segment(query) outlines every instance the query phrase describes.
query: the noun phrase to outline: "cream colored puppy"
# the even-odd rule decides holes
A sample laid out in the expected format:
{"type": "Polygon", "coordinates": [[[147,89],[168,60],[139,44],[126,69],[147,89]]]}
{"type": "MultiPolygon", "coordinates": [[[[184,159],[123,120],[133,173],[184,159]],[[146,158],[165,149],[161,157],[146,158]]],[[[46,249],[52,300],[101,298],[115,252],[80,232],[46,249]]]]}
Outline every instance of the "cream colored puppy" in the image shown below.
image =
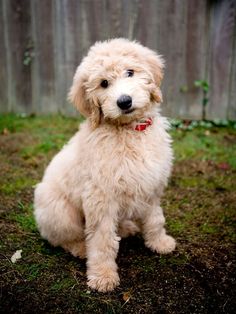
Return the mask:
{"type": "Polygon", "coordinates": [[[125,39],[114,39],[96,43],[77,69],[69,95],[69,99],[87,119],[66,146],[56,155],[47,168],[42,181],[35,190],[35,216],[41,235],[53,245],[62,247],[76,256],[87,259],[87,275],[89,287],[104,292],[114,289],[119,283],[116,261],[120,237],[141,231],[147,247],[158,253],[169,253],[175,249],[175,240],[167,234],[164,227],[165,221],[159,202],[171,171],[172,161],[171,139],[167,133],[168,121],[160,115],[158,108],[162,100],[160,85],[163,75],[163,59],[154,52],[136,42],[132,42],[125,39]]]}

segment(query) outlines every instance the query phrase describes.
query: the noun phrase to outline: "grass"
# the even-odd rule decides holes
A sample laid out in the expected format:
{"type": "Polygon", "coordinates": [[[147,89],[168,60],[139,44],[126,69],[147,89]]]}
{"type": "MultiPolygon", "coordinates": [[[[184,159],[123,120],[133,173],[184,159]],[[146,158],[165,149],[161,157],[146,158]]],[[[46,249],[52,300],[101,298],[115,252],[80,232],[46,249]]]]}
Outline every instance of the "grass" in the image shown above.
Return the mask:
{"type": "Polygon", "coordinates": [[[23,231],[30,232],[34,232],[37,230],[35,222],[33,215],[33,204],[31,203],[27,205],[22,204],[24,203],[19,202],[18,205],[19,212],[14,212],[10,214],[10,217],[12,221],[15,221],[22,230],[23,231]]]}
{"type": "Polygon", "coordinates": [[[0,279],[0,307],[3,313],[150,313],[231,313],[235,312],[235,303],[233,295],[235,256],[234,258],[235,232],[235,211],[236,197],[235,193],[236,171],[236,130],[232,124],[221,127],[212,126],[210,129],[203,124],[190,130],[178,128],[171,131],[175,156],[173,174],[161,204],[166,212],[168,232],[176,238],[178,243],[177,251],[169,255],[160,256],[147,250],[140,236],[122,240],[117,260],[122,284],[113,293],[105,294],[89,291],[86,285],[86,266],[84,261],[75,258],[59,248],[53,248],[39,236],[33,215],[33,191],[35,184],[41,180],[45,168],[52,157],[68,140],[76,131],[81,120],[76,118],[67,118],[60,115],[51,116],[29,117],[10,114],[0,116],[0,203],[1,225],[0,244],[1,250],[0,259],[2,275],[0,279]],[[10,260],[13,253],[22,248],[22,258],[13,265],[10,260]]]}
{"type": "Polygon", "coordinates": [[[235,136],[235,128],[218,128],[206,129],[201,127],[192,131],[188,131],[178,130],[173,133],[174,139],[174,147],[176,159],[179,161],[182,161],[190,159],[206,161],[212,161],[220,163],[227,161],[232,168],[236,169],[236,162],[235,153],[236,149],[235,136]]]}

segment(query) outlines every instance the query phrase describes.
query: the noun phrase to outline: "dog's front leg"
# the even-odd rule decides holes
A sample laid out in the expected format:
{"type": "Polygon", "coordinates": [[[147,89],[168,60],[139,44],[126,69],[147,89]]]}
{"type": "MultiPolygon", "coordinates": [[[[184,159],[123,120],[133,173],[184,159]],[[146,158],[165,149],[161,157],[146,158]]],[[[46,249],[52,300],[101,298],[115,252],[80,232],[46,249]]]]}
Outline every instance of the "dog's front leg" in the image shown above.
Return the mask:
{"type": "MultiPolygon", "coordinates": [[[[101,292],[105,292],[113,290],[119,283],[119,277],[117,271],[117,266],[115,261],[118,251],[120,238],[116,235],[117,227],[117,212],[115,204],[110,203],[108,211],[103,209],[99,212],[98,208],[95,210],[100,214],[88,217],[86,223],[86,232],[87,236],[86,240],[87,254],[87,268],[88,286],[101,292]]],[[[93,214],[95,214],[94,210],[93,214]]]]}
{"type": "Polygon", "coordinates": [[[157,203],[152,205],[149,209],[148,214],[147,216],[147,211],[145,216],[143,219],[143,234],[145,241],[145,245],[153,251],[156,251],[157,253],[166,254],[171,252],[175,249],[176,245],[174,238],[166,234],[166,231],[164,227],[165,221],[162,208],[159,205],[159,200],[157,203]]]}

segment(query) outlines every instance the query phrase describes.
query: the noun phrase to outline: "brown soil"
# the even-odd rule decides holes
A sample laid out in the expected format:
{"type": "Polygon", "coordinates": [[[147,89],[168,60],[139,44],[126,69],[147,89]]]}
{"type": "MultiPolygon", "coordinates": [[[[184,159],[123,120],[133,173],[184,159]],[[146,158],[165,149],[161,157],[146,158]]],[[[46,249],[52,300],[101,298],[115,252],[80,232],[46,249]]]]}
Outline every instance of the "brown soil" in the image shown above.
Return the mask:
{"type": "MultiPolygon", "coordinates": [[[[85,262],[75,258],[58,248],[53,248],[40,238],[32,219],[33,185],[41,178],[44,168],[53,152],[27,157],[21,154],[23,146],[34,142],[35,138],[24,133],[3,134],[0,138],[0,161],[1,183],[4,188],[0,193],[1,233],[1,247],[0,308],[2,313],[146,313],[236,313],[235,296],[235,257],[234,253],[235,227],[235,207],[236,201],[235,186],[236,172],[233,168],[220,164],[216,161],[192,160],[176,161],[172,178],[162,203],[166,213],[168,231],[177,239],[178,245],[175,253],[165,256],[157,255],[145,248],[142,238],[138,236],[122,240],[117,260],[121,282],[120,286],[112,293],[104,294],[91,291],[86,287],[86,267],[85,262]],[[22,258],[13,265],[9,259],[17,249],[23,249],[22,258]],[[16,188],[5,185],[15,183],[20,177],[22,181],[22,187],[16,188]],[[25,179],[31,179],[30,183],[25,179]]],[[[236,136],[231,134],[227,137],[229,146],[235,140],[236,136]]]]}

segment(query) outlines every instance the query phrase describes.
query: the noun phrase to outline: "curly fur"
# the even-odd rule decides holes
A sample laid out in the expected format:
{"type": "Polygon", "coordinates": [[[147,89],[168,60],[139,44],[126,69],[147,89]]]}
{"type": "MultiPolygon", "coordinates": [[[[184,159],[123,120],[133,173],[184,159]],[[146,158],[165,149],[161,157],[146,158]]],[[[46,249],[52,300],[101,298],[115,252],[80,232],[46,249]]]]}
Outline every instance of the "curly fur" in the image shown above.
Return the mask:
{"type": "Polygon", "coordinates": [[[159,105],[162,100],[160,85],[163,75],[163,59],[154,52],[136,42],[132,42],[125,39],[115,39],[96,43],[77,69],[68,98],[87,119],[69,142],[53,159],[46,170],[42,182],[38,184],[35,193],[35,216],[41,235],[53,245],[62,247],[76,256],[87,259],[87,269],[88,285],[92,288],[104,292],[114,289],[119,283],[116,261],[120,237],[142,232],[147,247],[158,253],[170,253],[175,247],[175,240],[166,234],[164,226],[165,220],[160,204],[160,199],[171,171],[172,161],[171,139],[167,132],[169,126],[167,120],[159,114],[159,105]],[[132,96],[134,111],[125,115],[117,105],[117,99],[122,93],[132,96]],[[135,131],[132,125],[144,117],[151,117],[154,123],[142,132],[135,131]],[[102,88],[100,84],[105,78],[109,84],[107,88],[102,88]],[[127,69],[132,69],[135,74],[131,77],[127,76],[127,69]]]}

